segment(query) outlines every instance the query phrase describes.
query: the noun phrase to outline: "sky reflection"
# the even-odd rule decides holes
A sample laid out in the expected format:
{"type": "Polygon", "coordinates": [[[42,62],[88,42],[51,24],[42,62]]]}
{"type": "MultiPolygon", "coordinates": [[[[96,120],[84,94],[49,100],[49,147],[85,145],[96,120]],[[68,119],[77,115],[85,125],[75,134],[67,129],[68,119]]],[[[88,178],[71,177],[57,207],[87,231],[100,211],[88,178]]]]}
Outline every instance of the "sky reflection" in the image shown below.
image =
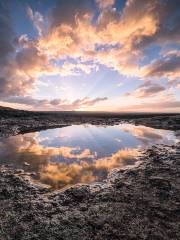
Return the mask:
{"type": "Polygon", "coordinates": [[[119,167],[124,167],[135,164],[140,149],[156,144],[174,144],[178,139],[172,131],[154,129],[143,126],[136,126],[129,124],[120,124],[122,125],[104,127],[100,126],[84,125],[78,125],[70,126],[58,129],[52,129],[40,132],[21,135],[5,138],[0,140],[0,163],[5,164],[11,164],[16,168],[22,168],[28,172],[36,172],[36,178],[42,182],[50,185],[54,188],[61,188],[76,184],[77,183],[87,183],[104,180],[112,169],[119,167]]]}

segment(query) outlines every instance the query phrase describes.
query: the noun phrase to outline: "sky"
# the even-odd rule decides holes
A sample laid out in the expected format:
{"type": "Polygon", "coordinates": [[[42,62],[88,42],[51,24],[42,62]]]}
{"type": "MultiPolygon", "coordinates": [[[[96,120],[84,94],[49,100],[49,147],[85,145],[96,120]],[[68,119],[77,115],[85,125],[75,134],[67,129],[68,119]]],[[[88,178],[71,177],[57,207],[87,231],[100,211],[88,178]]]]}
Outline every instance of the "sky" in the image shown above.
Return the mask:
{"type": "Polygon", "coordinates": [[[59,111],[63,110],[127,112],[180,112],[180,0],[175,0],[0,0],[0,105],[21,109],[34,110],[46,110],[59,111]]]}

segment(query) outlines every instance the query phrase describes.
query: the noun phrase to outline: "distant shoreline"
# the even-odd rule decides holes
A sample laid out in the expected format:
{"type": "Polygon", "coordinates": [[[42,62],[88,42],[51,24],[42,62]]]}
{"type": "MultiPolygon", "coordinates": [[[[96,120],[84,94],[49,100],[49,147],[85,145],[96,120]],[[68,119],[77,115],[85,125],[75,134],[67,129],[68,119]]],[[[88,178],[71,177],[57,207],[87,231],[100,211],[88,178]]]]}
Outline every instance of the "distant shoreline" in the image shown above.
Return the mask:
{"type": "Polygon", "coordinates": [[[0,137],[6,137],[23,133],[38,131],[50,128],[57,128],[75,124],[82,124],[105,125],[114,125],[122,123],[132,123],[138,125],[144,125],[149,127],[170,130],[180,130],[180,114],[174,113],[122,113],[88,112],[78,112],[72,111],[64,112],[36,112],[19,110],[11,109],[6,109],[0,108],[0,137]]]}

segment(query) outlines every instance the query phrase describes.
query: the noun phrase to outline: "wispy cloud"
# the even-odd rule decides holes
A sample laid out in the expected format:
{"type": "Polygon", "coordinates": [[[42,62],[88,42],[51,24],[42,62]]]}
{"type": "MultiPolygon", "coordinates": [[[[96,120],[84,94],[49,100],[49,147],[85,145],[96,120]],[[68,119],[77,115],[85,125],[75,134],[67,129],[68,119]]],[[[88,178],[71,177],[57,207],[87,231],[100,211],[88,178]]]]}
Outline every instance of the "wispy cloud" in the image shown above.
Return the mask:
{"type": "Polygon", "coordinates": [[[44,110],[79,110],[87,107],[92,106],[102,101],[108,100],[108,98],[107,97],[101,98],[97,98],[91,99],[87,97],[86,97],[82,99],[78,99],[70,103],[68,99],[55,99],[51,100],[43,99],[36,99],[29,96],[25,96],[27,97],[11,97],[4,99],[5,102],[17,104],[21,104],[26,105],[29,109],[44,110]]]}
{"type": "Polygon", "coordinates": [[[167,89],[163,86],[157,83],[154,83],[150,81],[146,81],[146,82],[142,84],[137,88],[136,89],[136,90],[131,93],[127,93],[124,95],[129,96],[133,96],[139,98],[144,98],[153,96],[161,92],[166,90],[167,89]]]}

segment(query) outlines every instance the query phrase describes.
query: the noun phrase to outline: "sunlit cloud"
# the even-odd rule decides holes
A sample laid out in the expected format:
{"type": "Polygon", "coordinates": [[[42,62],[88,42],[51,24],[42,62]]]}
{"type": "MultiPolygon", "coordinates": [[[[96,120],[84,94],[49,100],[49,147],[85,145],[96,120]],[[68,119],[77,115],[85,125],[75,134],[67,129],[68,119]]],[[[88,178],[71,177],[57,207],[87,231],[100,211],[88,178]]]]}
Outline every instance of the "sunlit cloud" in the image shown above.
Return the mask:
{"type": "MultiPolygon", "coordinates": [[[[109,69],[109,73],[116,71],[121,76],[132,78],[132,84],[135,78],[147,82],[149,79],[152,83],[148,86],[142,85],[138,88],[134,88],[132,96],[142,98],[146,98],[167,91],[169,86],[176,89],[179,83],[179,65],[180,61],[178,47],[180,42],[179,35],[180,24],[179,5],[180,4],[178,0],[165,1],[162,5],[161,1],[127,0],[123,6],[119,9],[118,1],[114,0],[91,0],[93,1],[80,0],[71,2],[63,0],[49,7],[48,14],[42,13],[38,10],[27,4],[24,11],[32,25],[32,28],[36,30],[37,35],[31,37],[28,31],[17,35],[10,15],[10,10],[5,1],[1,1],[0,14],[1,33],[0,42],[0,51],[1,55],[0,64],[0,99],[3,100],[8,97],[17,97],[34,98],[35,92],[43,86],[38,85],[41,77],[54,77],[58,78],[69,77],[76,77],[77,82],[84,76],[100,71],[102,65],[109,69]],[[157,82],[165,78],[169,82],[163,85],[157,82]],[[156,54],[155,49],[158,47],[159,49],[156,54]],[[164,51],[168,48],[172,50],[164,51]]],[[[96,96],[91,97],[86,94],[84,98],[98,99],[109,98],[109,96],[98,96],[98,89],[96,89],[96,96]]],[[[129,92],[126,82],[123,82],[124,93],[129,92]]],[[[41,99],[43,103],[47,102],[44,107],[48,104],[49,100],[45,99],[41,99]]],[[[174,103],[179,101],[177,95],[175,95],[174,103]]],[[[66,104],[61,108],[62,103],[58,110],[65,109],[66,104]]],[[[77,106],[73,109],[73,103],[71,110],[80,109],[77,106]]],[[[168,103],[172,106],[178,105],[168,103]]],[[[83,104],[88,107],[90,104],[83,104]]],[[[91,84],[89,79],[88,86],[91,84]]]]}

